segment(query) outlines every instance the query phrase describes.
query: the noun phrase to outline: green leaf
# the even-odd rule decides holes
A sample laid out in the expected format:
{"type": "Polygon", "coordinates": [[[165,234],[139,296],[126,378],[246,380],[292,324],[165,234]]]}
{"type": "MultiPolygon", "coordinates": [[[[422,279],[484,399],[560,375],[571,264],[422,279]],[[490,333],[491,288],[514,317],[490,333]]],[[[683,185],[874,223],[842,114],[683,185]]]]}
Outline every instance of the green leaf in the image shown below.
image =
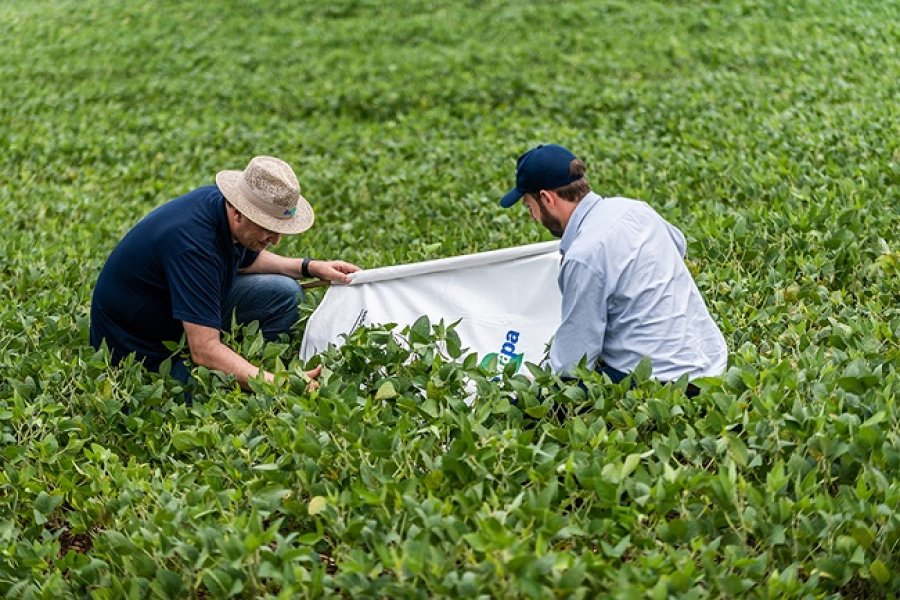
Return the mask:
{"type": "Polygon", "coordinates": [[[276,463],[265,463],[261,464],[253,465],[252,469],[256,471],[277,471],[281,467],[276,463]]]}
{"type": "Polygon", "coordinates": [[[390,381],[384,381],[378,389],[375,396],[375,401],[381,401],[396,398],[398,394],[397,393],[392,382],[390,381]]]}
{"type": "Polygon", "coordinates": [[[743,467],[746,467],[748,463],[748,451],[747,447],[741,439],[730,434],[727,438],[728,446],[732,457],[736,464],[743,467]]]}
{"type": "Polygon", "coordinates": [[[171,440],[174,447],[181,452],[203,447],[203,442],[197,433],[189,430],[180,430],[173,432],[171,440]]]}
{"type": "Polygon", "coordinates": [[[184,591],[184,583],[180,575],[170,570],[163,568],[157,570],[154,580],[151,584],[151,588],[160,598],[173,598],[181,596],[184,591]]]}
{"type": "Polygon", "coordinates": [[[302,545],[307,545],[311,546],[316,544],[322,537],[319,533],[313,532],[302,534],[297,538],[297,542],[302,545]]]}
{"type": "Polygon", "coordinates": [[[322,513],[326,509],[327,505],[327,501],[325,497],[321,496],[314,496],[310,501],[308,507],[308,514],[313,516],[322,513]]]}
{"type": "Polygon", "coordinates": [[[102,535],[109,547],[118,554],[128,554],[134,551],[134,543],[126,536],[119,532],[111,530],[105,530],[102,535]]]}
{"type": "Polygon", "coordinates": [[[536,419],[541,419],[545,417],[549,410],[549,406],[546,404],[541,404],[535,406],[529,407],[525,409],[525,413],[530,416],[536,419]]]}
{"type": "Polygon", "coordinates": [[[641,460],[641,454],[629,454],[626,458],[623,465],[620,476],[622,480],[623,479],[627,478],[635,469],[639,464],[641,460]]]}
{"type": "Polygon", "coordinates": [[[614,546],[608,544],[605,540],[601,540],[601,547],[603,550],[605,555],[611,558],[619,558],[623,555],[625,551],[630,545],[630,535],[626,535],[614,546]]]}
{"type": "Polygon", "coordinates": [[[447,353],[451,358],[458,359],[462,354],[462,343],[459,335],[455,329],[450,329],[446,335],[447,353]]]}
{"type": "Polygon", "coordinates": [[[852,536],[862,548],[866,549],[870,548],[875,539],[874,534],[870,528],[866,526],[855,526],[852,531],[852,536]]]}
{"type": "Polygon", "coordinates": [[[785,530],[784,526],[780,525],[773,526],[771,535],[769,540],[771,544],[776,546],[785,544],[786,539],[785,534],[785,530]]]}
{"type": "Polygon", "coordinates": [[[279,485],[272,485],[253,492],[252,499],[254,504],[263,509],[267,510],[271,510],[284,500],[291,497],[292,491],[279,485]]]}
{"type": "Polygon", "coordinates": [[[417,319],[410,329],[410,340],[415,343],[421,343],[423,344],[428,343],[431,333],[431,327],[430,322],[427,316],[423,315],[417,319]]]}
{"type": "Polygon", "coordinates": [[[877,582],[885,586],[891,579],[891,573],[887,567],[880,559],[876,559],[869,567],[869,571],[877,582]]]}
{"type": "Polygon", "coordinates": [[[635,381],[640,382],[648,381],[652,374],[652,360],[648,357],[643,357],[635,367],[632,372],[635,381]]]}
{"type": "Polygon", "coordinates": [[[48,515],[63,502],[63,498],[61,496],[51,495],[43,491],[41,491],[35,500],[35,510],[44,515],[48,515]]]}

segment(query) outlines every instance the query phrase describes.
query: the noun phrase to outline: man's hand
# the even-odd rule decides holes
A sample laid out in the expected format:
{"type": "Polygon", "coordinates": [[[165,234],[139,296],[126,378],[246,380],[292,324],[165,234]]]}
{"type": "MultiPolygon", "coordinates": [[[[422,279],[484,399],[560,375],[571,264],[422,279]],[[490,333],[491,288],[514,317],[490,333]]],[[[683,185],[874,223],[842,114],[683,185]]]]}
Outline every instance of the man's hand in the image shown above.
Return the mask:
{"type": "Polygon", "coordinates": [[[322,369],[322,365],[320,365],[310,371],[306,371],[305,374],[309,381],[307,385],[307,391],[311,391],[315,390],[319,388],[319,384],[317,380],[321,373],[322,369]]]}
{"type": "Polygon", "coordinates": [[[183,325],[187,340],[192,362],[198,365],[221,371],[227,374],[234,375],[243,389],[250,390],[248,380],[262,372],[266,381],[272,382],[274,378],[272,374],[257,367],[223,344],[220,338],[220,331],[216,328],[183,321],[183,325]]]}
{"type": "Polygon", "coordinates": [[[328,261],[318,260],[314,260],[309,263],[308,267],[310,274],[322,280],[341,283],[350,283],[349,274],[361,270],[358,266],[339,260],[328,261]]]}
{"type": "MultiPolygon", "coordinates": [[[[297,279],[301,276],[303,259],[299,258],[287,258],[265,250],[259,253],[255,261],[249,266],[238,272],[242,274],[260,273],[279,274],[297,279]]],[[[349,274],[361,270],[358,266],[339,260],[311,260],[308,265],[309,274],[321,280],[329,282],[349,283],[349,274]]]]}
{"type": "MultiPolygon", "coordinates": [[[[223,344],[220,339],[220,333],[217,329],[183,321],[192,361],[196,364],[221,371],[228,374],[234,375],[243,389],[250,391],[248,380],[261,374],[268,383],[275,383],[275,377],[272,373],[257,367],[223,344]]],[[[304,373],[308,381],[307,386],[307,391],[318,389],[319,385],[317,379],[320,375],[322,370],[322,364],[304,373]]]]}

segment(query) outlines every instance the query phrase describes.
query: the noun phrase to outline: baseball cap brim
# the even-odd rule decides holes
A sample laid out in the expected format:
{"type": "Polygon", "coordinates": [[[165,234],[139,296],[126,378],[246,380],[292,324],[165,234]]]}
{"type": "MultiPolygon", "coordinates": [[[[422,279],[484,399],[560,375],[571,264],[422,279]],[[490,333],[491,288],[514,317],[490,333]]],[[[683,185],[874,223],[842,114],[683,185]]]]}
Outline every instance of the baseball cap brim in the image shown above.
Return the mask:
{"type": "Polygon", "coordinates": [[[514,188],[504,196],[500,201],[500,206],[504,208],[508,208],[512,206],[516,203],[522,198],[523,194],[518,189],[514,188]]]}

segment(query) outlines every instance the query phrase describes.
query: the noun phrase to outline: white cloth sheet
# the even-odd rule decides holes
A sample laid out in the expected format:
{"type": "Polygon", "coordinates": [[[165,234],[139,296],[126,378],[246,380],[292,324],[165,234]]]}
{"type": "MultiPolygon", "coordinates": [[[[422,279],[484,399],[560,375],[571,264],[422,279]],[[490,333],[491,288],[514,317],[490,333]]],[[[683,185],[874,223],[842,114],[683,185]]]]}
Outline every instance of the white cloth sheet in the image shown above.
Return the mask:
{"type": "Polygon", "coordinates": [[[366,270],[353,274],[351,284],[332,285],[308,321],[300,353],[303,360],[326,349],[329,344],[342,345],[345,335],[364,325],[398,323],[397,332],[425,314],[433,324],[443,319],[446,324],[461,320],[456,329],[464,348],[477,353],[485,365],[496,354],[498,371],[510,361],[540,363],[545,356],[546,346],[559,325],[561,298],[556,279],[559,266],[558,240],[442,259],[366,270]]]}

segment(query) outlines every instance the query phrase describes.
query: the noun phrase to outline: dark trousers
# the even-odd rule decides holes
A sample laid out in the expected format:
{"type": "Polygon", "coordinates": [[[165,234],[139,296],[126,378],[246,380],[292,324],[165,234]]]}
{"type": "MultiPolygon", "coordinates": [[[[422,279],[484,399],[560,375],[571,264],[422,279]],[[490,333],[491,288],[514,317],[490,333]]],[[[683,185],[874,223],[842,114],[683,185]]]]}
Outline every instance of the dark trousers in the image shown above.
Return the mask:
{"type": "MultiPolygon", "coordinates": [[[[598,364],[595,368],[596,371],[606,374],[613,383],[619,383],[629,374],[617,370],[607,365],[598,363],[598,364]]],[[[686,389],[686,395],[691,398],[697,396],[700,392],[699,388],[689,382],[686,389]]]]}

